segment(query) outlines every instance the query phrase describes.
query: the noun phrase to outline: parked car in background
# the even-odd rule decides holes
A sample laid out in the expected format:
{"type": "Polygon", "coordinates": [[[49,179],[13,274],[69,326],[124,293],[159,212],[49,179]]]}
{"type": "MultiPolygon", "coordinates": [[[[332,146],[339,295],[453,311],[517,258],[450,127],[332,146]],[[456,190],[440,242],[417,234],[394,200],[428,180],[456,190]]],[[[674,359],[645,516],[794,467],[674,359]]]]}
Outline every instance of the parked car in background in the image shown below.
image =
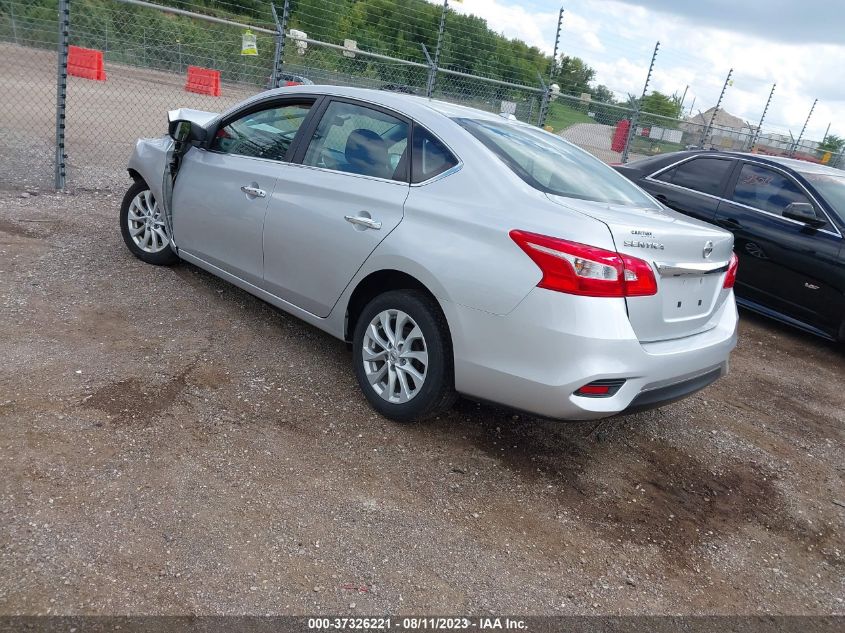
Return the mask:
{"type": "MultiPolygon", "coordinates": [[[[301,75],[286,73],[282,73],[279,77],[279,87],[287,87],[299,85],[314,85],[313,81],[301,75]]],[[[265,89],[273,89],[274,87],[272,76],[267,79],[265,85],[265,89]]]]}
{"type": "Polygon", "coordinates": [[[817,164],[787,158],[717,151],[695,151],[666,154],[615,168],[670,208],[730,230],[735,236],[735,249],[741,263],[735,288],[739,305],[829,339],[845,340],[845,190],[845,172],[817,164]]]}
{"type": "Polygon", "coordinates": [[[417,420],[447,410],[459,393],[553,418],[590,419],[664,404],[701,389],[725,374],[736,339],[737,314],[732,289],[736,266],[729,232],[667,210],[602,162],[553,134],[491,113],[393,92],[329,86],[298,86],[261,93],[222,115],[184,110],[171,113],[171,138],[139,140],[128,167],[134,180],[120,209],[120,228],[129,250],[146,263],[169,264],[183,258],[353,345],[353,369],[363,393],[377,411],[399,421],[417,420]]]}

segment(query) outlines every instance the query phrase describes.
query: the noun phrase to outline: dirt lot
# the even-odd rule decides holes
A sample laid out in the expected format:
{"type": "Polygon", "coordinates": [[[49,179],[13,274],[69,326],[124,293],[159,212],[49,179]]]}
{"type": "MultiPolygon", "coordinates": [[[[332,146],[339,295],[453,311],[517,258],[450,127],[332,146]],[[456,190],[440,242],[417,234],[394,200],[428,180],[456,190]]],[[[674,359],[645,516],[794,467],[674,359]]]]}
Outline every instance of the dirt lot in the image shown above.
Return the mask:
{"type": "Polygon", "coordinates": [[[188,264],[166,269],[145,266],[125,250],[116,225],[119,193],[38,194],[22,199],[20,189],[6,183],[0,195],[0,613],[148,614],[480,612],[531,614],[616,613],[845,613],[845,350],[745,314],[730,376],[690,399],[657,411],[596,423],[553,423],[466,401],[442,419],[418,426],[400,426],[374,415],[356,389],[345,345],[188,264]]]}

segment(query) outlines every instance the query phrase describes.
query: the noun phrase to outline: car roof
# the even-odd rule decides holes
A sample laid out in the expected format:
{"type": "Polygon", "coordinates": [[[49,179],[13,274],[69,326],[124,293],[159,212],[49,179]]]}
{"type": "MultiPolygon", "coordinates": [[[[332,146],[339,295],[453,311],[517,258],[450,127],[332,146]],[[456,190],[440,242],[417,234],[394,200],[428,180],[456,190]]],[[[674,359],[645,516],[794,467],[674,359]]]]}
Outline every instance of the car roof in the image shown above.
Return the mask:
{"type": "Polygon", "coordinates": [[[393,91],[343,86],[325,85],[303,85],[277,88],[260,94],[261,98],[265,98],[270,95],[287,95],[300,93],[337,96],[353,98],[368,102],[395,110],[412,118],[424,112],[429,113],[433,111],[449,118],[455,118],[459,117],[503,121],[507,119],[492,113],[466,106],[446,102],[421,96],[393,91]]]}
{"type": "Polygon", "coordinates": [[[841,176],[845,175],[842,170],[816,163],[787,157],[747,152],[738,152],[719,150],[688,150],[661,155],[662,160],[671,159],[667,162],[675,162],[691,156],[702,156],[740,158],[745,158],[788,168],[794,171],[807,174],[824,174],[836,176],[841,176]]]}

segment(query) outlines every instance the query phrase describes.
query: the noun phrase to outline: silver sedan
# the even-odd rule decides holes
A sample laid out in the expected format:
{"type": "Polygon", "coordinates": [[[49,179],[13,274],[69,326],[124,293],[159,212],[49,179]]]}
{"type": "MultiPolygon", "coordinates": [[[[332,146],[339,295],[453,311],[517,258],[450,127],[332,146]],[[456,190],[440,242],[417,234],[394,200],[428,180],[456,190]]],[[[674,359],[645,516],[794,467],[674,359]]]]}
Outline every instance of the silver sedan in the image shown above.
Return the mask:
{"type": "Polygon", "coordinates": [[[693,393],[725,374],[736,339],[737,313],[732,289],[736,272],[732,234],[670,211],[609,167],[553,134],[506,118],[460,106],[392,92],[310,85],[276,89],[258,95],[221,114],[187,110],[172,111],[168,136],[139,140],[128,167],[134,181],[123,201],[119,226],[130,251],[150,265],[189,261],[352,345],[354,371],[365,397],[377,411],[400,422],[421,419],[447,410],[459,394],[558,419],[590,419],[657,406],[693,393]]]}

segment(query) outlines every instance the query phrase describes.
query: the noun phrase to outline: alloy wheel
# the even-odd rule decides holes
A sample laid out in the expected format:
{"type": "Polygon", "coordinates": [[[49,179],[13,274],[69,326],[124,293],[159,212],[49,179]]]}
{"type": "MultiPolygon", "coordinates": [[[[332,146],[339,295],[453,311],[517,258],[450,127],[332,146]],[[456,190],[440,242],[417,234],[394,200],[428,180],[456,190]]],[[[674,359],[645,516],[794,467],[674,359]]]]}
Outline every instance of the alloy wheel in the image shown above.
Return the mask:
{"type": "Polygon", "coordinates": [[[167,247],[170,241],[166,226],[159,205],[149,190],[145,190],[138,193],[131,202],[128,211],[127,218],[129,234],[136,246],[147,253],[158,253],[167,247]]]}
{"type": "Polygon", "coordinates": [[[425,381],[429,363],[426,342],[421,330],[415,321],[406,313],[400,310],[389,309],[376,314],[369,324],[364,334],[362,356],[365,374],[370,385],[381,398],[393,404],[402,404],[414,398],[420,391],[425,381]]]}

